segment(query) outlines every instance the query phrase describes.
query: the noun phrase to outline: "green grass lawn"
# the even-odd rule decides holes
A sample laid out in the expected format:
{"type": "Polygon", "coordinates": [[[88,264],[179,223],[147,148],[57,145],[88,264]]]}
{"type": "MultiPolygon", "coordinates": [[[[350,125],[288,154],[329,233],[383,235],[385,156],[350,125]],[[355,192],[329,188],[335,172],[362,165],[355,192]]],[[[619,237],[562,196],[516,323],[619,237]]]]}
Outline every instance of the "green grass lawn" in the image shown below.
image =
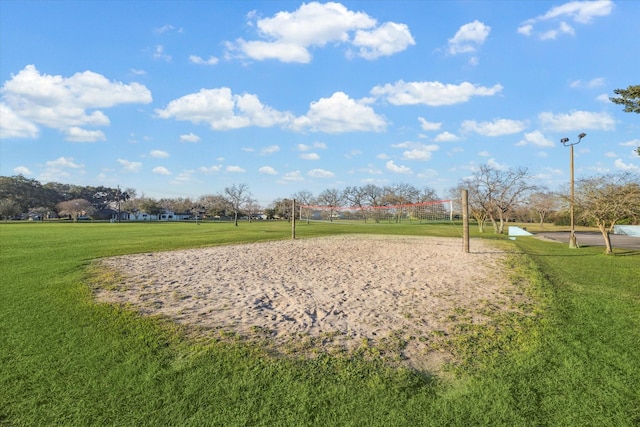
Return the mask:
{"type": "MultiPolygon", "coordinates": [[[[0,425],[227,425],[360,425],[364,426],[471,425],[554,425],[633,426],[640,422],[640,250],[617,250],[615,256],[603,256],[601,248],[568,249],[564,245],[526,238],[496,242],[507,250],[519,252],[509,256],[503,271],[535,302],[521,314],[513,310],[496,317],[486,328],[470,326],[444,343],[459,359],[443,374],[418,373],[355,354],[349,357],[320,356],[312,360],[274,357],[264,349],[238,341],[193,339],[179,327],[161,318],[144,318],[124,308],[93,302],[87,281],[90,261],[103,256],[290,238],[290,223],[256,222],[235,227],[228,223],[180,224],[0,224],[1,253],[0,316],[0,425]]],[[[300,223],[296,235],[303,238],[340,233],[382,233],[461,237],[461,227],[450,224],[373,224],[352,226],[340,224],[300,223]]]]}

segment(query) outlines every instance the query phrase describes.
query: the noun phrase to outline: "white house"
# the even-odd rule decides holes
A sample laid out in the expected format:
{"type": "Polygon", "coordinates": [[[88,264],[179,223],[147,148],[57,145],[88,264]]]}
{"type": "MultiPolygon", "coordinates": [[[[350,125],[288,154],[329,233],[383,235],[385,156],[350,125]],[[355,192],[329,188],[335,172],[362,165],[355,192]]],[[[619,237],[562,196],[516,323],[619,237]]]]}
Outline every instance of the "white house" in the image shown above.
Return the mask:
{"type": "Polygon", "coordinates": [[[187,213],[175,213],[169,210],[165,210],[158,214],[151,214],[144,212],[140,212],[130,213],[129,220],[134,221],[180,221],[187,220],[191,219],[191,214],[187,213]]]}

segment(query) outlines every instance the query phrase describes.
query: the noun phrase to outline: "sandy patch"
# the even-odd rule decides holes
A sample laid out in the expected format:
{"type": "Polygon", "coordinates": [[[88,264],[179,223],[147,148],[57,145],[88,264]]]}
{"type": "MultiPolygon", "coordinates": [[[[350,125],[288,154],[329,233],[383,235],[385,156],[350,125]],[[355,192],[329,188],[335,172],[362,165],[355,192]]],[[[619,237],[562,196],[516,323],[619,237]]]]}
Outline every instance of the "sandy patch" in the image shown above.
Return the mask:
{"type": "Polygon", "coordinates": [[[472,241],[472,254],[463,254],[461,239],[395,236],[335,236],[330,237],[214,247],[202,249],[132,255],[100,260],[102,265],[121,273],[124,281],[116,286],[96,289],[96,298],[101,301],[131,304],[145,314],[162,314],[203,331],[220,330],[231,331],[246,337],[267,337],[274,345],[290,345],[305,339],[332,349],[353,349],[366,342],[374,345],[391,342],[391,338],[403,343],[398,348],[402,358],[416,368],[430,368],[444,356],[433,353],[432,338],[448,334],[453,326],[453,313],[464,313],[476,323],[487,321],[480,313],[482,306],[508,304],[509,298],[505,292],[511,286],[500,271],[501,252],[481,241],[472,241]]]}

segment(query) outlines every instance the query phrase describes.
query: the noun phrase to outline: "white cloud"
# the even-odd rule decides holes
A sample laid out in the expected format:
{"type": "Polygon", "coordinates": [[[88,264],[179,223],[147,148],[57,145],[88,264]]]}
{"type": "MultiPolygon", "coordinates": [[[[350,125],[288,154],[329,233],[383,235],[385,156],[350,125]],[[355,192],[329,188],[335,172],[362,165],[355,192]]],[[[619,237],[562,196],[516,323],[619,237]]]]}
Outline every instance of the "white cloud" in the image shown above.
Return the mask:
{"type": "Polygon", "coordinates": [[[605,155],[607,157],[613,158],[614,157],[618,157],[618,155],[614,152],[606,152],[605,155]]]}
{"type": "Polygon", "coordinates": [[[323,3],[312,2],[303,4],[294,12],[280,11],[270,18],[257,19],[254,24],[255,13],[248,14],[249,26],[257,28],[259,40],[249,40],[239,39],[234,42],[226,42],[227,58],[236,56],[258,60],[274,59],[284,62],[310,63],[312,57],[310,48],[323,47],[327,45],[352,44],[357,48],[357,55],[367,59],[372,59],[393,54],[404,50],[410,45],[415,44],[407,25],[389,22],[377,26],[377,21],[363,12],[350,11],[343,4],[332,2],[323,3]]]}
{"type": "Polygon", "coordinates": [[[413,160],[426,161],[431,159],[433,152],[438,150],[440,148],[436,145],[426,145],[419,148],[414,148],[410,150],[403,152],[403,158],[409,160],[413,160]]]}
{"type": "Polygon", "coordinates": [[[179,137],[181,142],[191,142],[196,143],[200,141],[201,139],[199,136],[193,133],[187,133],[189,134],[184,134],[179,137]]]}
{"type": "Polygon", "coordinates": [[[155,45],[154,50],[152,55],[154,59],[158,60],[162,60],[167,62],[171,62],[172,58],[171,55],[166,54],[164,50],[164,46],[162,45],[155,45]]]}
{"type": "Polygon", "coordinates": [[[58,159],[51,161],[46,161],[46,167],[51,168],[62,168],[75,169],[79,169],[85,166],[82,164],[75,163],[74,159],[70,157],[69,158],[63,157],[59,157],[58,159]]]}
{"type": "Polygon", "coordinates": [[[260,153],[263,155],[269,155],[277,152],[280,151],[280,147],[277,145],[270,145],[272,146],[265,147],[260,150],[260,153]]]}
{"type": "Polygon", "coordinates": [[[357,31],[352,44],[358,48],[358,55],[363,58],[370,60],[376,59],[382,56],[389,56],[405,50],[409,45],[415,45],[415,42],[411,34],[407,25],[392,22],[388,22],[371,31],[363,30],[357,31]]]}
{"type": "Polygon", "coordinates": [[[487,151],[482,151],[478,153],[478,156],[485,157],[489,157],[492,155],[487,151]]]}
{"type": "Polygon", "coordinates": [[[299,157],[304,160],[319,160],[320,158],[320,156],[316,153],[303,153],[305,154],[301,154],[299,157]]]}
{"type": "Polygon", "coordinates": [[[422,129],[426,131],[433,131],[438,130],[441,128],[442,124],[441,122],[430,122],[425,119],[422,117],[418,117],[419,122],[420,121],[422,129]]]}
{"type": "Polygon", "coordinates": [[[93,131],[80,128],[80,127],[73,126],[66,129],[65,132],[67,136],[66,140],[74,142],[95,142],[99,140],[106,140],[105,134],[101,131],[95,130],[93,131]]]}
{"type": "Polygon", "coordinates": [[[462,25],[453,38],[449,39],[448,43],[449,47],[449,53],[453,55],[464,53],[475,52],[478,46],[483,45],[492,28],[479,21],[475,20],[476,21],[462,25]]]}
{"type": "Polygon", "coordinates": [[[329,98],[322,98],[316,102],[312,102],[306,115],[295,119],[292,125],[292,129],[300,131],[309,130],[313,132],[337,133],[359,131],[368,131],[379,132],[384,131],[386,127],[386,123],[385,119],[377,114],[370,106],[361,104],[351,98],[343,92],[336,92],[329,98]]]}
{"type": "Polygon", "coordinates": [[[328,171],[324,169],[318,169],[313,169],[307,172],[307,176],[308,175],[314,178],[331,178],[335,176],[336,175],[332,172],[328,171]]]}
{"type": "Polygon", "coordinates": [[[246,172],[246,170],[239,166],[235,165],[230,165],[232,166],[227,166],[226,169],[227,172],[236,173],[242,173],[246,172]]]}
{"type": "Polygon", "coordinates": [[[280,182],[288,183],[293,182],[300,182],[304,181],[304,179],[300,171],[298,170],[299,171],[294,171],[285,173],[280,182]]]}
{"type": "Polygon", "coordinates": [[[202,173],[206,174],[207,175],[211,175],[220,172],[222,168],[222,165],[213,165],[209,167],[200,167],[198,170],[202,173]]]}
{"type": "Polygon", "coordinates": [[[518,29],[518,33],[527,36],[537,34],[540,39],[554,39],[560,34],[575,34],[574,29],[565,20],[571,20],[576,23],[581,24],[589,24],[596,17],[608,16],[612,12],[614,4],[612,0],[600,0],[596,1],[572,1],[552,8],[542,15],[525,21],[518,29]],[[555,26],[550,29],[535,33],[534,26],[549,24],[555,26]]]}
{"type": "Polygon", "coordinates": [[[122,167],[125,172],[129,172],[136,173],[140,172],[142,168],[142,163],[140,162],[135,162],[129,161],[125,159],[117,159],[117,161],[122,167]]]}
{"type": "Polygon", "coordinates": [[[633,172],[640,172],[640,166],[634,164],[626,163],[623,162],[622,159],[619,159],[615,160],[614,164],[616,168],[624,171],[633,172]]]}
{"type": "Polygon", "coordinates": [[[412,170],[408,167],[403,165],[396,165],[394,161],[393,160],[389,160],[385,165],[386,169],[392,172],[402,174],[411,174],[412,170]]]}
{"type": "Polygon", "coordinates": [[[326,144],[321,142],[315,142],[311,145],[303,144],[302,143],[297,145],[297,149],[302,152],[310,150],[315,148],[318,149],[326,149],[326,144]]]}
{"type": "Polygon", "coordinates": [[[471,131],[486,136],[498,136],[512,134],[520,132],[526,128],[526,122],[507,119],[497,119],[492,122],[478,122],[471,120],[466,120],[462,122],[461,127],[464,132],[469,132],[471,131]]]}
{"type": "Polygon", "coordinates": [[[219,59],[213,56],[211,56],[207,59],[203,59],[202,57],[195,55],[190,55],[189,57],[189,61],[194,64],[203,65],[216,65],[219,61],[219,59]]]}
{"type": "Polygon", "coordinates": [[[528,133],[524,133],[524,139],[520,140],[516,145],[517,146],[533,145],[539,147],[553,147],[555,146],[554,142],[545,137],[543,133],[538,130],[528,133]]]}
{"type": "Polygon", "coordinates": [[[152,173],[160,175],[171,175],[171,173],[167,168],[162,166],[157,166],[159,167],[155,167],[152,169],[152,173]]]}
{"type": "Polygon", "coordinates": [[[633,139],[619,144],[620,146],[629,147],[636,147],[640,146],[640,139],[633,139]]]}
{"type": "Polygon", "coordinates": [[[487,161],[487,165],[493,168],[498,170],[505,171],[509,169],[508,165],[499,163],[493,158],[492,158],[487,161]]]}
{"type": "Polygon", "coordinates": [[[0,103],[0,138],[36,138],[39,133],[39,129],[34,123],[29,120],[25,119],[17,114],[7,105],[3,103],[0,103]]]}
{"type": "Polygon", "coordinates": [[[75,162],[73,158],[69,157],[59,157],[58,159],[45,162],[45,169],[42,174],[38,178],[42,181],[59,181],[62,179],[67,179],[72,176],[72,172],[83,174],[84,165],[75,162]]]}
{"type": "Polygon", "coordinates": [[[273,167],[269,166],[263,166],[258,169],[258,172],[262,174],[271,175],[277,175],[278,173],[273,167]]]}
{"type": "Polygon", "coordinates": [[[454,134],[447,131],[446,131],[437,135],[434,139],[435,142],[454,142],[460,140],[460,139],[461,138],[454,134]]]}
{"type": "Polygon", "coordinates": [[[502,91],[503,87],[498,83],[492,87],[477,86],[468,82],[464,82],[458,85],[444,84],[437,81],[431,82],[406,82],[400,80],[393,84],[386,84],[383,86],[376,86],[371,90],[371,94],[377,97],[383,97],[389,102],[394,105],[410,105],[423,104],[431,106],[435,106],[452,105],[469,101],[472,96],[492,96],[502,91]]]}
{"type": "Polygon", "coordinates": [[[277,125],[286,125],[291,119],[291,114],[283,113],[261,103],[256,95],[249,94],[237,95],[232,94],[231,89],[224,87],[216,89],[202,89],[198,92],[186,95],[170,102],[165,109],[155,109],[157,116],[164,119],[172,118],[182,121],[189,121],[196,124],[201,123],[208,123],[213,130],[227,130],[243,128],[248,126],[271,127],[277,125]]]}
{"type": "Polygon", "coordinates": [[[153,158],[168,158],[169,156],[169,154],[165,151],[159,150],[155,149],[157,150],[152,150],[149,155],[153,158]]]}
{"type": "Polygon", "coordinates": [[[111,120],[99,108],[107,108],[126,103],[150,103],[152,99],[150,91],[143,85],[136,83],[127,84],[110,81],[102,75],[89,71],[77,73],[70,77],[41,74],[34,65],[27,65],[24,69],[5,82],[1,90],[2,96],[2,135],[10,137],[38,137],[38,125],[56,129],[63,131],[71,141],[93,141],[104,139],[104,133],[82,129],[87,126],[108,126],[111,120]]]}
{"type": "Polygon", "coordinates": [[[27,167],[23,166],[19,166],[15,168],[14,167],[13,172],[18,175],[28,176],[32,174],[32,173],[27,167]]]}
{"type": "Polygon", "coordinates": [[[586,82],[581,82],[583,81],[579,80],[572,82],[571,87],[581,87],[594,88],[603,86],[606,82],[606,79],[602,77],[598,77],[590,80],[586,82]]]}
{"type": "Polygon", "coordinates": [[[167,32],[169,32],[175,29],[175,27],[174,26],[170,24],[166,24],[165,26],[159,27],[153,29],[153,32],[157,34],[161,34],[167,32]]]}
{"type": "Polygon", "coordinates": [[[605,112],[600,113],[584,111],[571,111],[573,112],[562,114],[555,114],[551,112],[543,112],[539,114],[538,118],[542,126],[547,129],[554,131],[579,131],[591,129],[602,130],[614,130],[616,122],[612,116],[605,112]]]}

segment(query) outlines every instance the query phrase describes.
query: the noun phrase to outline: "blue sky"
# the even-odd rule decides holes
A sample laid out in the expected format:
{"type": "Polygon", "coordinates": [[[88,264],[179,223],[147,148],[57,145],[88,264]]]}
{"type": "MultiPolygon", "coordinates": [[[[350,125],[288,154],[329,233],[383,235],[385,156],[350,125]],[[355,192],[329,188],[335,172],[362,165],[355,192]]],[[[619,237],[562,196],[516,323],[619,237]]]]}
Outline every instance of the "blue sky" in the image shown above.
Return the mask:
{"type": "Polygon", "coordinates": [[[343,2],[243,1],[1,1],[0,8],[0,176],[21,174],[40,181],[131,188],[152,197],[191,197],[222,192],[227,185],[244,183],[263,206],[304,189],[316,194],[325,189],[351,185],[408,183],[436,189],[441,196],[480,165],[488,162],[498,168],[527,167],[538,183],[554,190],[569,182],[569,150],[560,144],[560,138],[588,134],[575,149],[576,178],[626,170],[640,173],[640,157],[632,152],[640,143],[640,119],[607,100],[614,89],[640,83],[640,1],[347,1],[343,2]]]}

